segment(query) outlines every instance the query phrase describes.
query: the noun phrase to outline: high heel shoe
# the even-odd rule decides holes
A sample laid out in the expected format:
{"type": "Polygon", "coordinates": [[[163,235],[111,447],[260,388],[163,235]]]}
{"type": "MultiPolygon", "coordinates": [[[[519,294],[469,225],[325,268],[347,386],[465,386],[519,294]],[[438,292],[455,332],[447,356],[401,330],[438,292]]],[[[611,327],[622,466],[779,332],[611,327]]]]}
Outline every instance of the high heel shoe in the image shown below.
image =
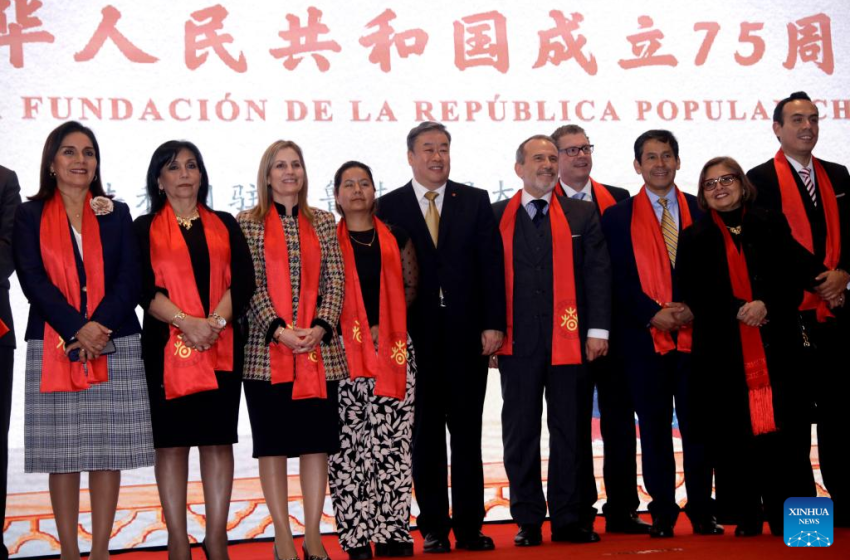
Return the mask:
{"type": "MultiPolygon", "coordinates": [[[[274,560],[284,560],[279,557],[276,548],[276,546],[273,542],[273,550],[274,560]]],[[[297,554],[292,558],[285,560],[300,560],[297,554]]]]}
{"type": "Polygon", "coordinates": [[[306,541],[302,545],[302,549],[305,560],[330,560],[329,555],[322,556],[314,555],[309,553],[306,546],[306,541]]]}

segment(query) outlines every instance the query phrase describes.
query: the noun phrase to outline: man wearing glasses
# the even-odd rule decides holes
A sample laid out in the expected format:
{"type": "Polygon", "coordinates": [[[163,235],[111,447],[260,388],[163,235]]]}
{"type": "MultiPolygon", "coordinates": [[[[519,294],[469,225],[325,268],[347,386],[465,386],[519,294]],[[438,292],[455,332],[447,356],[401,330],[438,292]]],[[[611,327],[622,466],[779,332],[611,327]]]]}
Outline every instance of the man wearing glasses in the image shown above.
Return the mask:
{"type": "Polygon", "coordinates": [[[806,293],[799,308],[808,361],[804,374],[810,374],[812,393],[800,401],[815,401],[817,412],[819,461],[823,480],[834,504],[834,526],[850,527],[850,453],[846,440],[850,425],[850,416],[846,411],[847,399],[850,394],[850,379],[846,372],[848,359],[847,342],[850,338],[850,319],[845,301],[850,284],[850,201],[847,196],[850,191],[850,174],[845,166],[815,158],[812,154],[818,140],[820,115],[817,107],[805,92],[797,92],[777,103],[773,117],[773,130],[781,146],[772,159],[748,171],[747,175],[757,190],[756,205],[785,213],[795,239],[821,260],[829,270],[818,277],[817,293],[806,293]]]}
{"type": "MultiPolygon", "coordinates": [[[[615,367],[610,358],[602,357],[588,364],[597,392],[604,454],[603,473],[607,502],[602,506],[606,521],[606,532],[612,533],[647,534],[651,525],[639,518],[636,512],[640,502],[637,491],[636,442],[635,416],[627,381],[621,368],[615,367]]],[[[591,178],[593,146],[583,128],[577,125],[567,125],[557,128],[551,135],[558,148],[559,181],[555,189],[560,195],[593,203],[600,216],[611,206],[631,196],[626,189],[601,184],[591,178]]]]}

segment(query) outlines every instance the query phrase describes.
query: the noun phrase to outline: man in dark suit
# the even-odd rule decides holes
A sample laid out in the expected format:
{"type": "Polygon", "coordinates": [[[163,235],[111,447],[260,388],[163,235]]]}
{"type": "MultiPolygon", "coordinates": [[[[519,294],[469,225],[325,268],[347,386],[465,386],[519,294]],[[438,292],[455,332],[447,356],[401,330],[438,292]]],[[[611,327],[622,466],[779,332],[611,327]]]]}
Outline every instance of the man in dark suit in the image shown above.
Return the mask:
{"type": "Polygon", "coordinates": [[[611,299],[610,261],[596,211],[591,205],[564,197],[552,197],[557,180],[558,150],[550,136],[538,135],[525,140],[516,151],[515,171],[523,182],[523,189],[511,199],[494,204],[505,250],[508,309],[508,335],[498,358],[503,396],[502,421],[505,467],[510,482],[511,514],[520,527],[514,542],[518,546],[534,546],[542,543],[541,527],[548,509],[540,478],[541,466],[540,445],[542,402],[545,391],[550,438],[548,498],[553,540],[580,543],[599,542],[599,537],[593,530],[597,495],[593,470],[591,431],[593,383],[585,364],[607,354],[611,299]]]}
{"type": "MultiPolygon", "coordinates": [[[[10,284],[9,279],[14,270],[11,246],[15,212],[21,201],[19,184],[16,173],[0,165],[0,319],[10,331],[0,338],[0,441],[0,484],[2,484],[2,502],[0,502],[0,512],[3,522],[0,527],[4,527],[5,519],[8,460],[8,438],[11,410],[15,337],[9,295],[10,284]]],[[[6,560],[9,552],[0,538],[0,560],[6,560]]]]}
{"type": "Polygon", "coordinates": [[[795,239],[830,269],[818,277],[817,294],[808,293],[800,308],[813,379],[811,398],[817,405],[818,448],[821,471],[825,485],[835,505],[835,526],[850,526],[850,453],[846,441],[850,425],[850,417],[845,410],[850,389],[846,368],[848,363],[847,342],[850,338],[850,318],[845,304],[850,277],[846,271],[850,266],[850,176],[845,166],[815,158],[811,155],[818,141],[819,115],[817,107],[804,92],[797,92],[777,104],[773,117],[773,130],[781,146],[774,158],[750,170],[747,175],[758,191],[755,204],[785,213],[795,239]]]}
{"type": "Polygon", "coordinates": [[[678,143],[673,134],[665,130],[649,130],[637,138],[634,148],[636,172],[643,177],[644,186],[637,195],[608,209],[601,218],[613,266],[614,319],[611,341],[613,367],[622,368],[629,384],[640,427],[644,483],[653,501],[648,505],[654,522],[648,533],[653,537],[672,537],[679,510],[675,497],[676,479],[671,427],[674,404],[682,436],[685,478],[688,498],[687,513],[697,534],[722,534],[723,528],[717,524],[712,512],[712,470],[702,445],[698,445],[689,438],[687,400],[687,380],[690,363],[690,325],[693,315],[679,297],[675,276],[675,267],[678,233],[701,214],[695,196],[679,192],[674,182],[679,166],[678,143]]]}
{"type": "MultiPolygon", "coordinates": [[[[611,367],[610,358],[601,358],[587,364],[597,389],[604,457],[603,470],[606,498],[603,510],[606,520],[606,532],[646,534],[651,526],[637,516],[636,511],[640,503],[637,491],[636,444],[635,414],[627,382],[621,368],[611,367]]],[[[591,178],[593,146],[583,128],[577,125],[564,125],[551,133],[559,152],[559,181],[555,192],[569,197],[592,202],[600,215],[614,204],[631,196],[626,189],[598,183],[591,178]]]]}
{"type": "Polygon", "coordinates": [[[482,454],[481,450],[482,418],[489,358],[500,346],[505,332],[505,294],[502,246],[487,191],[449,181],[451,136],[441,123],[423,122],[408,133],[407,146],[413,181],[379,198],[377,215],[388,223],[406,228],[415,246],[419,265],[418,297],[409,311],[409,330],[417,352],[417,378],[413,444],[413,477],[420,514],[416,521],[425,539],[425,552],[450,552],[448,533],[453,529],[457,549],[492,550],[494,541],[480,532],[484,515],[482,454]],[[451,434],[452,517],[449,513],[446,426],[451,434]]]}

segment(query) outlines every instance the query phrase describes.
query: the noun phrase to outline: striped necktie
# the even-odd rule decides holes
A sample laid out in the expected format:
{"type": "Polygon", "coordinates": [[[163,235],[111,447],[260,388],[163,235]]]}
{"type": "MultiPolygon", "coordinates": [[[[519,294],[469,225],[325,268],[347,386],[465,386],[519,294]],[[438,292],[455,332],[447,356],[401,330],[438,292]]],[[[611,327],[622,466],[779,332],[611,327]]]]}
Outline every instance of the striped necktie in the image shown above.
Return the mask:
{"type": "Polygon", "coordinates": [[[810,170],[804,167],[799,170],[799,174],[813,203],[814,206],[817,207],[817,196],[814,183],[812,179],[810,170]]]}
{"type": "Polygon", "coordinates": [[[671,265],[675,268],[678,237],[678,229],[668,209],[668,200],[665,198],[659,198],[658,201],[663,208],[661,222],[661,228],[671,265]]]}

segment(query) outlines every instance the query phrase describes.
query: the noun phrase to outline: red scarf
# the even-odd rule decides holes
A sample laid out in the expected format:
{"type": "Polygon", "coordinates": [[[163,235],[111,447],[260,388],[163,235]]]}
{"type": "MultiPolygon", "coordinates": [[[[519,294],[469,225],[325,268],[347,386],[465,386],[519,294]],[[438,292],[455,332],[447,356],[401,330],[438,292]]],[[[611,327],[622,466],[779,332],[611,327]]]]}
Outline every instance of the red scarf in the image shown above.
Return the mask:
{"type": "MultiPolygon", "coordinates": [[[[604,214],[605,210],[618,203],[608,189],[603,185],[590,178],[593,199],[596,200],[599,209],[600,215],[604,214]]],[[[555,196],[567,196],[560,180],[557,181],[554,191],[555,196]]]]}
{"type": "MultiPolygon", "coordinates": [[[[814,248],[810,223],[790,164],[781,149],[774,156],[774,164],[778,179],[782,208],[789,224],[794,238],[813,254],[814,248]]],[[[834,270],[839,263],[841,251],[840,222],[837,201],[832,184],[822,165],[816,158],[811,157],[815,171],[816,184],[820,194],[819,199],[823,207],[826,225],[826,247],[824,265],[830,270],[834,270]]],[[[826,303],[816,293],[806,292],[799,310],[816,310],[818,322],[824,322],[828,318],[833,316],[826,303]]]]}
{"type": "MultiPolygon", "coordinates": [[[[190,254],[170,203],[166,203],[153,219],[150,230],[150,256],[157,286],[167,289],[169,299],[183,311],[194,317],[204,317],[214,310],[231,283],[231,259],[229,233],[225,225],[213,212],[199,205],[198,210],[208,246],[210,267],[210,310],[204,310],[195,280],[190,254]]],[[[184,344],[180,329],[169,325],[169,338],[164,350],[164,383],[166,400],[218,388],[215,371],[233,371],[233,328],[229,323],[222,332],[213,347],[204,352],[190,349],[184,344]]]]}
{"type": "MultiPolygon", "coordinates": [[[[549,212],[552,234],[553,256],[553,300],[554,306],[552,344],[552,365],[566,365],[582,363],[573,261],[572,235],[571,230],[560,203],[553,194],[549,207],[549,212]]],[[[514,281],[513,258],[513,246],[517,212],[521,205],[522,189],[512,197],[505,210],[500,223],[500,229],[504,249],[507,316],[507,332],[504,341],[497,355],[512,355],[514,310],[513,303],[514,281]]]]}
{"type": "Polygon", "coordinates": [[[9,332],[10,329],[8,327],[1,319],[0,321],[0,338],[9,332]]]}
{"type": "MultiPolygon", "coordinates": [[[[744,369],[748,390],[751,425],[754,436],[776,431],[773,406],[773,396],[762,339],[759,327],[752,327],[738,320],[744,364],[744,369]]],[[[753,297],[746,259],[743,251],[739,251],[718,213],[712,209],[712,219],[720,230],[723,237],[733,296],[746,302],[752,302],[753,297]]]]}
{"type": "MultiPolygon", "coordinates": [[[[660,224],[651,205],[645,185],[633,200],[633,213],[631,223],[632,245],[642,291],[659,305],[663,307],[672,301],[673,294],[671,265],[666,245],[662,236],[660,224]]],[[[678,330],[677,344],[674,344],[671,333],[658,330],[654,327],[650,327],[651,334],[656,352],[662,354],[675,350],[690,352],[692,340],[692,325],[685,325],[678,330]]],[[[683,193],[674,185],[673,189],[677,196],[680,219],[680,232],[690,225],[692,220],[687,201],[683,193]]]]}
{"type": "Polygon", "coordinates": [[[406,387],[407,353],[406,308],[400,252],[395,238],[388,228],[377,218],[373,218],[380,249],[381,261],[379,300],[379,334],[377,352],[371,337],[370,326],[364,304],[352,246],[347,225],[344,219],[339,222],[337,231],[345,269],[345,296],[340,320],[351,380],[360,377],[376,378],[374,394],[403,400],[406,387]]]}
{"type": "MultiPolygon", "coordinates": [[[[69,230],[68,219],[58,188],[53,197],[44,203],[40,225],[41,257],[48,277],[64,296],[70,305],[79,311],[81,307],[81,288],[76,266],[72,235],[69,230]]],[[[71,362],[64,353],[65,342],[49,323],[45,320],[43,354],[40,391],[44,393],[82,391],[94,384],[108,381],[107,355],[88,361],[85,367],[79,362],[71,362]]],[[[82,246],[84,268],[86,276],[87,316],[90,317],[105,295],[104,265],[99,223],[90,203],[92,195],[88,192],[82,210],[82,246]]]]}
{"type": "MultiPolygon", "coordinates": [[[[286,322],[288,328],[294,329],[292,304],[293,300],[287,243],[283,226],[275,205],[271,205],[264,222],[264,254],[268,291],[276,314],[286,322]]],[[[294,382],[292,399],[327,398],[326,381],[320,346],[309,353],[296,354],[282,343],[272,342],[269,347],[272,384],[294,382]]],[[[303,213],[299,212],[298,218],[301,267],[301,278],[297,316],[301,327],[309,327],[314,317],[319,288],[319,280],[321,269],[321,249],[316,232],[303,213]]]]}

